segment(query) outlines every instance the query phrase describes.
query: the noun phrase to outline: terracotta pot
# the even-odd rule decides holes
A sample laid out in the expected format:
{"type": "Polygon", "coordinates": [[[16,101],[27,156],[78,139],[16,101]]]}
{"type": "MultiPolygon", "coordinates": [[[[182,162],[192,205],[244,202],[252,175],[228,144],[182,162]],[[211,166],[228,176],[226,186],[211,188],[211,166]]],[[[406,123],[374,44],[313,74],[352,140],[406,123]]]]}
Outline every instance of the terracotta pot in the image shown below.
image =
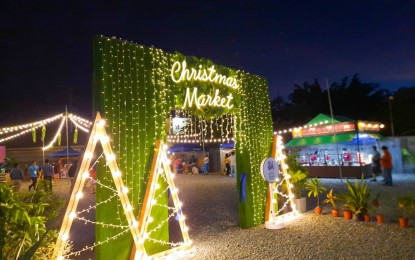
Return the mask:
{"type": "Polygon", "coordinates": [[[378,214],[377,216],[376,214],[376,217],[377,223],[381,224],[385,223],[385,220],[383,215],[378,214]]]}
{"type": "Polygon", "coordinates": [[[408,218],[399,218],[399,225],[401,228],[405,228],[408,227],[408,218]]]}
{"type": "Polygon", "coordinates": [[[331,212],[332,217],[339,217],[339,210],[335,209],[332,209],[331,212]]]}
{"type": "Polygon", "coordinates": [[[353,218],[353,215],[351,211],[349,210],[344,210],[343,213],[345,219],[349,219],[349,220],[353,218]]]}
{"type": "Polygon", "coordinates": [[[314,209],[315,213],[316,214],[320,215],[322,212],[322,208],[321,207],[317,207],[314,209]]]}
{"type": "Polygon", "coordinates": [[[364,217],[364,221],[367,222],[371,222],[371,216],[368,214],[366,214],[362,217],[364,217]]]}

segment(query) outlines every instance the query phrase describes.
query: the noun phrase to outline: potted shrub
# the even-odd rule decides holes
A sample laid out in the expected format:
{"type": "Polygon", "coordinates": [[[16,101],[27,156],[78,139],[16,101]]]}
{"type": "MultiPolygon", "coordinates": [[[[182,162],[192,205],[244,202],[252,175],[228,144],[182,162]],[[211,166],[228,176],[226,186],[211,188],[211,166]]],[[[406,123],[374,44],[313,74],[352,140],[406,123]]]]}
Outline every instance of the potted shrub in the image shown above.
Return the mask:
{"type": "Polygon", "coordinates": [[[326,188],[322,186],[321,187],[321,182],[319,179],[315,178],[308,180],[305,184],[305,189],[309,191],[308,193],[308,197],[311,197],[312,194],[316,199],[317,197],[317,205],[315,209],[315,213],[317,214],[321,214],[322,209],[321,209],[319,201],[319,194],[327,190],[326,189],[326,188]]]}
{"type": "Polygon", "coordinates": [[[288,173],[291,177],[290,182],[292,186],[291,190],[294,196],[292,200],[297,210],[301,213],[305,213],[307,209],[306,208],[306,198],[301,196],[301,192],[304,190],[305,184],[309,175],[307,170],[303,167],[301,165],[297,160],[297,156],[294,154],[289,154],[287,157],[286,162],[288,166],[288,173]]]}
{"type": "Polygon", "coordinates": [[[347,192],[342,195],[342,196],[346,203],[343,205],[353,212],[357,220],[362,220],[365,213],[367,213],[369,202],[370,194],[370,190],[367,185],[363,178],[362,178],[360,182],[356,181],[352,184],[346,179],[347,192]]]}
{"type": "Polygon", "coordinates": [[[413,195],[411,194],[407,194],[397,198],[398,205],[400,213],[399,214],[399,226],[402,227],[408,227],[408,216],[410,212],[409,211],[413,210],[413,208],[415,205],[415,199],[413,195]]]}
{"type": "Polygon", "coordinates": [[[336,204],[336,200],[340,199],[334,194],[333,193],[333,189],[331,189],[329,193],[326,195],[326,199],[322,202],[325,204],[331,204],[332,208],[331,209],[331,214],[333,217],[337,217],[339,216],[339,212],[338,208],[336,204]]]}

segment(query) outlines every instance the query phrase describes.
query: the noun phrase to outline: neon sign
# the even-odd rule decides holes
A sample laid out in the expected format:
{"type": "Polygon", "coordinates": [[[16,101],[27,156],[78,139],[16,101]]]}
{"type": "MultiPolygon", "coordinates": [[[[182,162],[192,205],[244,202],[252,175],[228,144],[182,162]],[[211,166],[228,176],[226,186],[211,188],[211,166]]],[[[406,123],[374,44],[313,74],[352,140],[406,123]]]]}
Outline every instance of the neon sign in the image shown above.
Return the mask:
{"type": "Polygon", "coordinates": [[[239,87],[236,79],[232,77],[228,77],[217,73],[213,65],[207,69],[203,69],[201,64],[199,65],[199,69],[197,70],[193,68],[187,70],[187,65],[186,61],[182,61],[182,63],[175,61],[171,68],[171,77],[174,82],[178,83],[182,81],[195,81],[210,82],[220,84],[236,89],[239,87]],[[177,77],[177,74],[180,73],[180,77],[177,77]]]}
{"type": "Polygon", "coordinates": [[[230,104],[230,103],[233,98],[232,94],[229,94],[226,98],[219,95],[219,90],[217,89],[215,90],[215,94],[214,96],[208,95],[200,95],[199,97],[197,93],[198,89],[194,88],[192,94],[190,88],[187,88],[186,93],[184,104],[183,103],[182,109],[185,109],[188,105],[188,107],[192,107],[194,103],[195,105],[199,110],[199,108],[207,106],[207,105],[217,107],[232,108],[234,104],[230,104]]]}

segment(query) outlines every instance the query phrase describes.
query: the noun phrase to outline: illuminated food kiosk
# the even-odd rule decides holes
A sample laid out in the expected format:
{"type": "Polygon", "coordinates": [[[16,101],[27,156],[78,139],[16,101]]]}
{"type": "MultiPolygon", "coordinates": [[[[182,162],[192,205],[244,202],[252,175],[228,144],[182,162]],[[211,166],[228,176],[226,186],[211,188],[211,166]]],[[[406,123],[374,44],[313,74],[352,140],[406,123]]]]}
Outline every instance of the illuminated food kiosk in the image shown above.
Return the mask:
{"type": "Polygon", "coordinates": [[[333,119],[329,116],[324,114],[320,114],[304,126],[291,129],[293,139],[286,144],[286,146],[289,152],[297,154],[299,162],[308,169],[311,177],[320,177],[337,178],[341,177],[352,178],[358,178],[371,176],[372,170],[371,160],[372,156],[372,147],[376,145],[379,149],[378,140],[384,138],[379,134],[379,130],[384,127],[380,123],[356,120],[336,115],[333,119]]]}

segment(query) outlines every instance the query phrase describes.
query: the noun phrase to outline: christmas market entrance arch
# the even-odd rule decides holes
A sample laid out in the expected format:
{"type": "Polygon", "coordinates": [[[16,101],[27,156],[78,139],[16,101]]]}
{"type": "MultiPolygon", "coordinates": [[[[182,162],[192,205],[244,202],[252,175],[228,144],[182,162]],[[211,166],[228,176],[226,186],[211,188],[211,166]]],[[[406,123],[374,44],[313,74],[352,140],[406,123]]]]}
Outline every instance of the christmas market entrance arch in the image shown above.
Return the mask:
{"type": "MultiPolygon", "coordinates": [[[[239,199],[239,227],[248,228],[264,223],[267,183],[262,179],[259,169],[262,160],[270,155],[272,142],[272,124],[267,82],[261,77],[215,64],[209,60],[186,56],[179,53],[167,53],[159,49],[146,47],[118,39],[99,36],[94,40],[94,110],[100,112],[107,124],[106,130],[111,139],[112,146],[120,171],[124,172],[123,180],[129,191],[128,195],[136,216],[140,214],[144,199],[157,140],[167,140],[170,114],[171,110],[184,110],[194,116],[204,118],[206,122],[232,114],[238,173],[237,180],[239,199]]],[[[126,233],[102,246],[97,247],[96,259],[127,259],[130,253],[132,241],[131,234],[126,233]]],[[[119,212],[120,202],[112,200],[105,207],[96,209],[96,222],[112,223],[117,216],[112,212],[119,212]]],[[[101,240],[114,235],[116,230],[97,226],[96,239],[101,240]]],[[[102,184],[111,182],[110,173],[103,167],[98,169],[97,177],[102,184]]],[[[97,202],[105,200],[112,195],[104,190],[97,190],[97,202]]],[[[162,240],[166,234],[161,232],[153,235],[162,240]]],[[[164,216],[166,212],[160,212],[154,215],[164,216]]],[[[154,245],[154,252],[161,250],[154,245]]]]}

